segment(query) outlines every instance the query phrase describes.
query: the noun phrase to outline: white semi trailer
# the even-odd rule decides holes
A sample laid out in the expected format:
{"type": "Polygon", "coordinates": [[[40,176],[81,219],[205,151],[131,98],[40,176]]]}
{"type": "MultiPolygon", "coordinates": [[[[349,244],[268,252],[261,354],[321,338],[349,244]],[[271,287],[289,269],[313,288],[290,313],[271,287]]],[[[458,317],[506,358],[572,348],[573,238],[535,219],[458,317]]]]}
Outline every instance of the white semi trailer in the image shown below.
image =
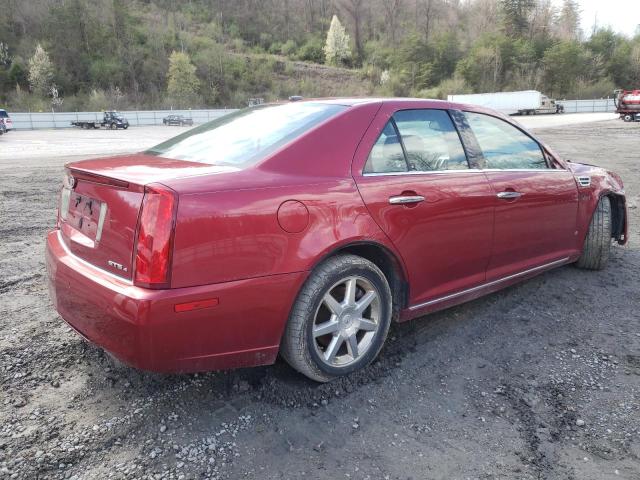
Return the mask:
{"type": "Polygon", "coordinates": [[[533,90],[526,91],[506,92],[471,94],[448,95],[448,101],[452,102],[463,103],[481,106],[493,109],[509,115],[526,115],[544,113],[564,113],[564,108],[561,104],[537,91],[533,90]]]}

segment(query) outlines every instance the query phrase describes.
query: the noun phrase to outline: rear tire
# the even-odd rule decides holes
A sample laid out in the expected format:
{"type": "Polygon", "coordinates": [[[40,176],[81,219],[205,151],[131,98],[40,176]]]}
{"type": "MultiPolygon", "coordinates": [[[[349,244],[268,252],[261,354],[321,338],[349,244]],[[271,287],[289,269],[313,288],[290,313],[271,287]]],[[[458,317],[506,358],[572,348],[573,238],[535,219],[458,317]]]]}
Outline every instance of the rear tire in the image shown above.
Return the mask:
{"type": "Polygon", "coordinates": [[[611,206],[610,199],[605,196],[600,199],[594,213],[584,242],[583,251],[576,264],[580,268],[591,270],[600,270],[604,269],[608,262],[610,254],[610,249],[612,241],[612,229],[611,206]]]}
{"type": "Polygon", "coordinates": [[[315,381],[324,382],[347,375],[368,365],[376,358],[382,347],[387,335],[391,320],[392,308],[392,296],[388,281],[380,269],[370,261],[354,255],[342,254],[328,259],[313,271],[301,290],[293,307],[282,339],[280,353],[292,368],[315,381]]]}

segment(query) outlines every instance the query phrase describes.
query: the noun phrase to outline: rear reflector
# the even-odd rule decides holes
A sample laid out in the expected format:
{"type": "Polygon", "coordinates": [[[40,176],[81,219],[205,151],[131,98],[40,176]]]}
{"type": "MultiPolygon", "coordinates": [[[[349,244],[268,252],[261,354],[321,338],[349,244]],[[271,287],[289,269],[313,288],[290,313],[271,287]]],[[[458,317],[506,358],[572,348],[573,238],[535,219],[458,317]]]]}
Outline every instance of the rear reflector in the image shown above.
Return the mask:
{"type": "Polygon", "coordinates": [[[151,288],[168,288],[170,284],[169,276],[170,272],[171,255],[175,218],[177,203],[175,193],[166,187],[159,185],[146,186],[138,228],[138,233],[135,263],[135,284],[142,287],[151,288]]]}
{"type": "Polygon", "coordinates": [[[174,307],[175,312],[184,312],[202,309],[214,307],[218,305],[220,301],[216,298],[212,298],[214,299],[209,299],[191,302],[176,304],[174,307]]]}

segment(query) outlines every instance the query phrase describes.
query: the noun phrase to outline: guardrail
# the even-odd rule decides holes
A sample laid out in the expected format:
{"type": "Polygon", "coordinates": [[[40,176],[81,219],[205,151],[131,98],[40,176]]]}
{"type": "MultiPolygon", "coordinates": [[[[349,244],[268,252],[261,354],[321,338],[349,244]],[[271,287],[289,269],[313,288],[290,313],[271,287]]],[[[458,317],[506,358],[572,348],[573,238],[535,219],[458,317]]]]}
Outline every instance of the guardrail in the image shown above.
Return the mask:
{"type": "Polygon", "coordinates": [[[565,113],[578,113],[601,112],[615,112],[616,109],[613,97],[603,99],[581,100],[556,100],[564,106],[565,113]]]}
{"type": "MultiPolygon", "coordinates": [[[[10,112],[14,128],[18,130],[26,130],[61,128],[71,128],[71,122],[84,120],[91,121],[101,121],[103,117],[103,112],[74,112],[16,113],[10,112]]],[[[204,123],[235,111],[235,109],[203,109],[199,110],[168,110],[146,111],[120,111],[124,115],[132,126],[138,126],[161,125],[164,117],[173,114],[183,115],[193,119],[194,123],[204,123]]],[[[579,100],[558,100],[564,107],[566,113],[609,112],[614,112],[616,109],[613,98],[605,99],[579,100]]]]}
{"type": "MultiPolygon", "coordinates": [[[[68,128],[72,126],[70,122],[81,121],[101,121],[103,117],[103,112],[73,112],[19,113],[9,112],[13,124],[13,128],[17,130],[27,130],[61,128],[68,128]]],[[[128,119],[130,126],[161,125],[164,117],[174,114],[183,115],[188,118],[193,119],[194,123],[204,123],[235,111],[234,109],[212,109],[210,110],[171,110],[149,111],[124,111],[118,112],[128,119]]]]}

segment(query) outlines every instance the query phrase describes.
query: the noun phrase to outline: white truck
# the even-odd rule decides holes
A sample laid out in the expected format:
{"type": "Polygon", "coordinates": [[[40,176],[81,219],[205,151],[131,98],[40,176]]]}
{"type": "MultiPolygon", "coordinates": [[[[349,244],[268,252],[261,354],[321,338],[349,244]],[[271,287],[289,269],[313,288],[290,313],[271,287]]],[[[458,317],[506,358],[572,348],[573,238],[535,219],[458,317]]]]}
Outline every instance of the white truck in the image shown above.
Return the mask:
{"type": "Polygon", "coordinates": [[[564,113],[564,107],[553,99],[550,99],[539,91],[531,90],[525,91],[470,94],[448,95],[448,101],[452,102],[463,103],[481,106],[493,109],[509,115],[526,115],[544,113],[564,113]]]}

